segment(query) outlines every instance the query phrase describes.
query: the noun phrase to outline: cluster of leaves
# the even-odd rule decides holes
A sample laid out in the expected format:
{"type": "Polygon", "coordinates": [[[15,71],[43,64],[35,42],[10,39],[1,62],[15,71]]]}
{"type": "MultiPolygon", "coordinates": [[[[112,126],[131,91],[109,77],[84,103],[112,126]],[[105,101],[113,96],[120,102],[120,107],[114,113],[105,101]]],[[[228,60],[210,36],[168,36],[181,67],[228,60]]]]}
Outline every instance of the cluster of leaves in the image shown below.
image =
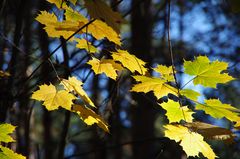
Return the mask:
{"type": "MultiPolygon", "coordinates": [[[[14,133],[12,132],[15,130],[15,126],[14,126],[10,124],[0,124],[0,143],[8,143],[16,141],[8,134],[14,133]]],[[[1,150],[0,154],[0,158],[3,159],[25,159],[27,158],[19,154],[15,153],[10,149],[6,147],[5,147],[0,144],[0,150],[1,150]]]]}
{"type": "MultiPolygon", "coordinates": [[[[199,153],[210,159],[216,158],[215,154],[208,143],[204,141],[204,138],[223,140],[233,140],[234,134],[229,130],[209,124],[194,121],[193,115],[197,110],[201,110],[213,117],[219,119],[224,117],[229,120],[236,123],[237,128],[240,124],[240,118],[238,115],[239,110],[228,104],[224,104],[218,99],[207,99],[202,103],[198,101],[198,97],[203,95],[193,89],[184,89],[191,82],[195,85],[201,85],[205,87],[216,88],[217,84],[226,83],[235,79],[226,73],[228,65],[226,62],[214,61],[211,62],[206,56],[195,57],[194,61],[183,61],[184,73],[194,77],[182,87],[179,88],[176,77],[177,72],[173,66],[168,66],[160,65],[152,69],[159,73],[161,77],[154,77],[150,76],[150,72],[145,66],[145,62],[125,50],[119,49],[115,49],[115,51],[109,51],[110,58],[103,58],[99,59],[96,55],[99,51],[88,39],[84,39],[85,35],[90,35],[98,41],[105,39],[115,44],[116,48],[121,48],[121,42],[119,32],[119,23],[125,22],[118,13],[114,12],[102,1],[85,0],[84,4],[88,11],[92,19],[88,19],[80,13],[74,10],[61,0],[47,0],[51,3],[54,3],[59,10],[64,10],[65,20],[59,20],[55,14],[43,11],[37,16],[36,20],[45,25],[45,29],[50,37],[63,37],[67,39],[76,33],[84,36],[74,36],[69,40],[77,42],[76,47],[80,49],[85,49],[92,58],[87,62],[92,68],[95,74],[104,74],[111,79],[116,80],[123,70],[128,70],[133,74],[133,78],[139,83],[133,85],[131,91],[148,93],[153,92],[157,99],[166,98],[171,94],[175,96],[175,100],[168,98],[168,102],[159,103],[159,106],[166,110],[166,115],[170,123],[165,126],[165,136],[180,143],[187,156],[199,156],[199,153]],[[185,99],[196,106],[192,107],[184,104],[185,99]]],[[[82,87],[83,83],[73,76],[67,79],[61,79],[60,84],[56,87],[52,85],[41,85],[38,90],[33,93],[32,99],[43,101],[43,105],[49,110],[56,110],[60,106],[79,115],[82,120],[88,125],[96,124],[108,133],[108,127],[101,117],[92,110],[95,106],[82,87]],[[76,104],[78,100],[82,100],[84,104],[80,105],[76,104]]],[[[74,5],[77,1],[71,0],[74,5]]]]}

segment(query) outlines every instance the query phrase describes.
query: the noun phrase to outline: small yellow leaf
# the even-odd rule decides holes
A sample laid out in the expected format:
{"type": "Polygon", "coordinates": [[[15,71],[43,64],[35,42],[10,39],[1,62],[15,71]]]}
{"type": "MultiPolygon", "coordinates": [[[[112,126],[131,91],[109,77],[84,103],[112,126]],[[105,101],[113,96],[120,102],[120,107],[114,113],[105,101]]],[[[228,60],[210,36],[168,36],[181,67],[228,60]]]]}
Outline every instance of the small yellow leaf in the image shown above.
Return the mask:
{"type": "Polygon", "coordinates": [[[78,78],[74,77],[69,77],[68,80],[64,79],[62,81],[60,84],[64,86],[65,90],[69,91],[67,92],[75,91],[81,98],[85,103],[85,104],[89,105],[93,107],[95,107],[94,103],[92,101],[88,96],[86,92],[84,91],[82,87],[83,83],[80,81],[76,79],[78,78]]]}
{"type": "Polygon", "coordinates": [[[117,74],[116,70],[117,71],[119,71],[123,70],[123,67],[119,64],[113,61],[114,60],[106,59],[102,59],[100,62],[98,59],[94,58],[87,63],[92,66],[92,68],[95,73],[95,74],[99,74],[103,73],[108,77],[112,78],[112,79],[116,80],[117,74]]]}
{"type": "Polygon", "coordinates": [[[167,111],[166,115],[170,123],[175,122],[180,122],[181,120],[185,120],[187,122],[192,122],[193,119],[192,114],[195,113],[186,107],[188,106],[183,106],[181,107],[179,103],[180,102],[176,102],[170,99],[169,98],[168,102],[161,103],[160,106],[167,111]]]}
{"type": "Polygon", "coordinates": [[[217,157],[208,143],[207,143],[203,140],[203,136],[200,135],[200,134],[193,132],[192,132],[187,128],[183,126],[179,125],[165,125],[167,126],[163,126],[168,130],[165,130],[165,136],[171,139],[177,141],[175,142],[180,142],[180,144],[183,148],[183,149],[186,153],[188,157],[191,156],[199,156],[199,152],[200,153],[204,154],[202,155],[209,159],[214,159],[217,157]]]}
{"type": "Polygon", "coordinates": [[[234,79],[234,78],[230,76],[226,73],[222,73],[223,70],[224,72],[227,68],[229,63],[216,61],[210,62],[210,60],[205,56],[198,56],[193,62],[191,61],[184,61],[184,65],[185,73],[191,75],[195,76],[193,79],[194,86],[195,85],[200,84],[206,87],[210,87],[215,88],[218,83],[226,83],[234,79]]]}
{"type": "Polygon", "coordinates": [[[196,110],[203,110],[208,114],[215,118],[217,118],[219,119],[224,117],[231,121],[240,121],[240,118],[236,112],[238,112],[240,111],[236,108],[228,104],[224,104],[220,101],[217,99],[208,99],[210,100],[205,100],[205,104],[198,103],[196,106],[196,110]]]}
{"type": "Polygon", "coordinates": [[[191,89],[182,89],[184,90],[180,90],[180,94],[186,97],[187,98],[191,99],[189,100],[197,101],[199,96],[202,95],[200,93],[191,89]]]}
{"type": "Polygon", "coordinates": [[[13,142],[14,140],[9,134],[13,133],[14,129],[15,131],[15,126],[14,126],[10,124],[0,124],[0,142],[6,142],[4,143],[13,142]]]}
{"type": "Polygon", "coordinates": [[[147,69],[143,66],[145,66],[145,62],[135,56],[128,53],[127,51],[123,50],[117,50],[117,52],[112,52],[112,56],[115,61],[117,61],[121,62],[123,66],[127,68],[133,73],[136,71],[142,75],[145,75],[147,71],[147,69]]]}
{"type": "Polygon", "coordinates": [[[0,155],[1,159],[26,159],[26,157],[21,155],[14,152],[10,149],[6,147],[4,147],[0,145],[0,148],[2,152],[0,152],[0,155]]]}
{"type": "Polygon", "coordinates": [[[76,99],[76,97],[67,91],[63,90],[57,91],[55,87],[55,86],[51,85],[53,84],[47,85],[45,84],[38,87],[41,88],[33,93],[31,98],[37,100],[45,102],[43,104],[49,111],[52,110],[58,109],[59,105],[60,106],[68,110],[72,110],[71,109],[73,103],[72,100],[75,99],[76,99]]]}
{"type": "Polygon", "coordinates": [[[154,67],[154,71],[158,72],[159,74],[160,72],[161,78],[162,78],[166,80],[167,81],[171,81],[169,82],[175,81],[174,78],[172,66],[167,67],[167,66],[162,65],[158,65],[155,69],[154,67]]]}
{"type": "Polygon", "coordinates": [[[94,53],[98,52],[97,48],[91,44],[91,42],[86,41],[88,40],[82,39],[75,39],[75,40],[77,43],[76,47],[80,49],[84,49],[88,52],[90,53],[94,53]]]}
{"type": "Polygon", "coordinates": [[[139,92],[143,92],[146,93],[152,91],[157,98],[158,99],[162,97],[166,96],[170,93],[176,95],[177,95],[177,89],[165,83],[165,80],[158,78],[143,76],[133,76],[133,78],[137,81],[141,83],[136,84],[132,87],[131,91],[139,92]]]}
{"type": "Polygon", "coordinates": [[[87,125],[91,125],[96,124],[106,132],[109,132],[108,126],[106,122],[97,114],[92,110],[86,107],[79,105],[74,105],[73,107],[73,111],[75,111],[87,125]]]}

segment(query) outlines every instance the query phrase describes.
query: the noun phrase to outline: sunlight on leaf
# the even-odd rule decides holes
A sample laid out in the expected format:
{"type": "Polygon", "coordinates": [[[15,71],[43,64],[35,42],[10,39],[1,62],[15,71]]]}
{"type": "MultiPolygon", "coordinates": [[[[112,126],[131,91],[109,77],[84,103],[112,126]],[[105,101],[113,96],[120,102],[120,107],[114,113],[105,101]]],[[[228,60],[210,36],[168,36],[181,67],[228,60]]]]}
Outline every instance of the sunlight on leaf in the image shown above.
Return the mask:
{"type": "Polygon", "coordinates": [[[95,107],[94,103],[92,101],[88,96],[86,92],[84,91],[82,87],[83,83],[80,81],[75,77],[69,77],[68,80],[65,79],[64,78],[60,84],[64,86],[65,90],[69,92],[74,91],[78,94],[85,103],[85,104],[89,105],[93,107],[95,107]]]}
{"type": "Polygon", "coordinates": [[[158,99],[162,97],[166,96],[170,93],[176,95],[177,95],[177,89],[165,83],[165,80],[159,78],[143,76],[133,76],[133,77],[136,81],[140,82],[140,83],[133,85],[131,91],[138,92],[142,92],[146,93],[152,91],[157,98],[158,99]]]}
{"type": "Polygon", "coordinates": [[[179,103],[180,102],[176,102],[170,99],[168,99],[168,102],[161,103],[160,106],[167,111],[166,115],[170,123],[175,122],[180,122],[181,120],[185,120],[187,122],[192,122],[193,119],[192,114],[195,113],[186,107],[188,106],[183,106],[181,107],[179,103]]]}
{"type": "Polygon", "coordinates": [[[171,82],[175,81],[173,73],[172,66],[166,67],[168,66],[161,65],[157,65],[157,67],[153,69],[155,71],[159,73],[161,78],[166,79],[164,80],[169,81],[171,82]]]}
{"type": "Polygon", "coordinates": [[[102,59],[101,61],[95,58],[94,58],[87,63],[92,66],[92,70],[96,73],[94,74],[100,74],[104,73],[106,76],[111,78],[115,80],[116,80],[117,76],[117,72],[115,71],[119,71],[123,70],[123,67],[119,64],[113,61],[114,60],[106,59],[102,59]]]}
{"type": "Polygon", "coordinates": [[[21,155],[14,152],[10,149],[6,147],[4,147],[0,145],[0,148],[2,152],[0,152],[0,158],[3,159],[26,159],[26,157],[21,155]]]}
{"type": "Polygon", "coordinates": [[[76,103],[73,107],[73,111],[75,111],[87,125],[91,125],[96,124],[106,132],[109,132],[108,126],[106,122],[97,114],[92,110],[86,107],[80,105],[76,105],[76,103]]]}
{"type": "Polygon", "coordinates": [[[217,119],[224,118],[224,117],[231,121],[240,121],[240,118],[236,112],[238,112],[240,111],[236,108],[228,104],[224,104],[218,99],[211,99],[207,100],[204,100],[205,104],[197,103],[196,108],[196,110],[204,110],[205,112],[206,113],[217,119]]]}
{"type": "Polygon", "coordinates": [[[76,47],[80,49],[84,49],[88,52],[90,53],[94,53],[98,52],[97,48],[90,43],[92,42],[89,42],[85,39],[75,39],[75,40],[77,43],[76,47]]]}
{"type": "Polygon", "coordinates": [[[0,124],[0,142],[6,142],[4,143],[13,142],[14,140],[9,134],[13,133],[13,131],[14,131],[16,127],[10,124],[6,124],[7,123],[3,124],[0,124]]]}
{"type": "Polygon", "coordinates": [[[197,56],[194,61],[184,61],[184,65],[185,73],[190,75],[195,76],[193,80],[194,85],[200,84],[206,87],[210,87],[215,88],[218,83],[226,83],[234,79],[234,78],[230,76],[226,73],[222,73],[223,70],[224,72],[227,68],[229,63],[217,61],[210,62],[210,60],[205,56],[197,56]]]}
{"type": "Polygon", "coordinates": [[[49,111],[52,110],[58,109],[59,105],[60,106],[68,110],[72,110],[71,109],[73,103],[72,100],[75,99],[76,99],[76,97],[70,93],[67,92],[69,91],[63,90],[57,91],[55,86],[51,85],[53,84],[48,85],[44,84],[44,85],[39,86],[39,90],[38,90],[34,92],[33,93],[31,98],[39,101],[43,101],[43,104],[49,111]]]}
{"type": "Polygon", "coordinates": [[[145,75],[147,71],[148,70],[144,67],[146,63],[140,59],[135,56],[128,53],[127,51],[123,50],[117,50],[117,52],[112,52],[112,56],[115,61],[117,61],[121,62],[123,66],[127,68],[133,73],[136,71],[142,75],[145,75]]]}
{"type": "Polygon", "coordinates": [[[179,142],[183,149],[186,153],[188,157],[191,156],[196,157],[194,156],[199,156],[199,152],[200,153],[204,154],[202,155],[209,159],[214,159],[217,157],[208,143],[207,143],[203,140],[203,136],[200,135],[200,134],[193,132],[192,132],[187,128],[183,126],[179,125],[168,125],[164,126],[166,128],[165,132],[165,136],[177,142],[179,142]]]}
{"type": "Polygon", "coordinates": [[[198,92],[191,89],[182,89],[184,90],[180,90],[180,94],[191,100],[196,101],[198,100],[198,98],[201,94],[198,92]]]}

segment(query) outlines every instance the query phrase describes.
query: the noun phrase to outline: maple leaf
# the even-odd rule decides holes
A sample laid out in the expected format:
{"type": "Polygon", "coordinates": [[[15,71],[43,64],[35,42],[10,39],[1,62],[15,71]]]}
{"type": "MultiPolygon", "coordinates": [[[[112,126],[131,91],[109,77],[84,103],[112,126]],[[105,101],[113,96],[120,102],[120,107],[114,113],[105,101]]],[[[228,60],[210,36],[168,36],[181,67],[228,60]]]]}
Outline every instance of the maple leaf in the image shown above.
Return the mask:
{"type": "Polygon", "coordinates": [[[225,83],[230,81],[234,79],[234,78],[230,76],[226,73],[222,73],[223,70],[224,72],[227,68],[229,63],[216,61],[210,62],[210,60],[205,56],[198,56],[193,62],[191,61],[184,61],[184,65],[185,73],[191,75],[195,76],[193,79],[194,86],[195,85],[200,84],[206,87],[210,87],[215,88],[218,83],[225,83]]]}
{"type": "Polygon", "coordinates": [[[15,153],[10,149],[6,147],[4,147],[0,145],[1,152],[0,153],[0,158],[3,159],[26,159],[26,157],[19,154],[15,153]]]}
{"type": "Polygon", "coordinates": [[[13,133],[14,129],[15,131],[15,126],[14,126],[10,124],[0,124],[0,142],[6,142],[4,143],[13,142],[14,140],[9,134],[13,133]]]}
{"type": "Polygon", "coordinates": [[[215,118],[217,118],[219,119],[224,117],[231,121],[240,121],[240,118],[236,112],[238,112],[240,111],[236,108],[228,104],[224,104],[220,101],[217,99],[210,99],[208,100],[204,100],[205,104],[197,103],[196,108],[196,110],[203,110],[208,114],[215,118]]]}
{"type": "Polygon", "coordinates": [[[72,100],[75,99],[76,99],[76,97],[70,93],[67,92],[69,91],[63,90],[57,91],[55,86],[51,85],[53,84],[47,85],[45,84],[38,87],[41,88],[33,93],[31,98],[36,100],[43,101],[45,102],[43,104],[49,111],[52,110],[58,109],[59,105],[60,106],[68,110],[72,110],[71,109],[73,103],[72,100]]]}
{"type": "Polygon", "coordinates": [[[68,80],[64,79],[62,81],[60,84],[64,86],[65,90],[69,91],[67,92],[75,91],[81,98],[85,103],[85,104],[89,105],[93,107],[95,107],[94,103],[92,101],[88,96],[86,92],[84,91],[82,87],[83,83],[80,81],[75,77],[69,77],[68,80]]]}
{"type": "Polygon", "coordinates": [[[143,66],[145,66],[145,62],[135,56],[130,54],[125,50],[117,50],[117,52],[112,52],[112,56],[115,61],[117,61],[121,62],[123,66],[127,68],[133,73],[136,71],[142,75],[145,75],[147,71],[147,69],[143,66]]]}
{"type": "Polygon", "coordinates": [[[176,80],[174,78],[172,66],[166,67],[168,66],[161,65],[157,65],[156,69],[155,67],[154,70],[155,71],[159,73],[160,73],[161,77],[162,78],[166,80],[167,81],[171,81],[171,82],[176,80]]]}
{"type": "Polygon", "coordinates": [[[200,152],[201,153],[207,158],[210,159],[214,159],[217,157],[208,143],[207,143],[203,140],[203,136],[200,135],[200,134],[193,132],[192,132],[187,128],[183,126],[179,125],[167,125],[163,127],[167,128],[166,129],[165,132],[165,136],[171,139],[177,141],[175,142],[180,142],[180,144],[187,155],[188,157],[191,156],[198,156],[200,152]]]}
{"type": "Polygon", "coordinates": [[[88,33],[93,34],[91,35],[97,39],[98,40],[102,40],[100,39],[106,38],[110,41],[113,42],[118,45],[121,45],[120,36],[120,35],[116,33],[113,29],[104,22],[100,20],[96,20],[92,23],[87,27],[86,27],[85,31],[88,33]]]}
{"type": "Polygon", "coordinates": [[[217,140],[224,140],[225,142],[232,143],[235,136],[230,130],[220,127],[211,124],[200,122],[194,122],[190,123],[186,123],[183,125],[194,131],[200,134],[205,138],[217,140]]]}
{"type": "MultiPolygon", "coordinates": [[[[81,27],[85,24],[84,23],[80,21],[66,21],[58,22],[57,18],[53,13],[49,13],[45,11],[41,11],[39,15],[36,18],[36,20],[40,22],[42,24],[46,26],[44,28],[47,33],[49,37],[56,37],[60,38],[62,36],[66,39],[70,37],[73,34],[81,27]]],[[[73,39],[74,38],[70,39],[73,40],[73,39]]]]}
{"type": "Polygon", "coordinates": [[[186,97],[187,98],[191,99],[189,100],[197,101],[199,96],[202,95],[200,93],[191,89],[182,89],[184,90],[180,90],[180,94],[186,97]]]}
{"type": "Polygon", "coordinates": [[[92,18],[99,19],[103,20],[110,26],[118,33],[120,33],[120,29],[121,23],[125,23],[126,22],[118,12],[114,12],[106,3],[101,0],[96,0],[98,1],[92,0],[84,0],[85,4],[86,9],[87,7],[88,12],[92,18]]]}
{"type": "Polygon", "coordinates": [[[146,93],[152,91],[157,98],[158,99],[164,96],[166,96],[170,93],[176,95],[177,95],[177,89],[165,83],[165,80],[159,78],[143,76],[133,76],[133,78],[137,81],[141,83],[136,84],[132,87],[131,91],[139,92],[143,92],[146,93]]]}
{"type": "Polygon", "coordinates": [[[90,43],[92,42],[90,42],[85,39],[75,39],[75,40],[77,43],[76,47],[80,49],[84,49],[88,52],[90,53],[94,53],[98,52],[97,48],[90,43]]]}
{"type": "Polygon", "coordinates": [[[123,70],[123,67],[119,64],[113,61],[114,60],[106,59],[102,59],[101,61],[95,58],[94,58],[87,63],[92,66],[92,70],[96,73],[94,74],[99,74],[103,73],[108,77],[112,78],[112,79],[116,80],[117,74],[116,70],[117,71],[119,71],[123,70]]]}
{"type": "Polygon", "coordinates": [[[86,107],[79,105],[75,105],[77,104],[73,105],[73,111],[75,111],[87,125],[91,125],[96,124],[106,132],[109,132],[108,126],[104,120],[97,114],[92,110],[86,107]]]}
{"type": "Polygon", "coordinates": [[[167,111],[166,115],[170,123],[175,122],[180,122],[181,120],[185,120],[187,122],[192,122],[193,119],[192,114],[195,112],[192,112],[189,108],[188,110],[187,106],[180,106],[179,102],[176,102],[170,99],[168,99],[168,102],[161,103],[160,106],[167,111]]]}

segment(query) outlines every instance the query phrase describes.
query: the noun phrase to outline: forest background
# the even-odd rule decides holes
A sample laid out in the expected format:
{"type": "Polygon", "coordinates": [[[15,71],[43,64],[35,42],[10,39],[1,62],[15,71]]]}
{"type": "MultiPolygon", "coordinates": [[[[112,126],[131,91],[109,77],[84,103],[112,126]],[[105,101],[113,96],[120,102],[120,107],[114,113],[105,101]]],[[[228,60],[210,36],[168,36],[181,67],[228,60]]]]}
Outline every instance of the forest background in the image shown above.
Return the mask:
{"type": "MultiPolygon", "coordinates": [[[[16,143],[11,146],[19,153],[30,158],[59,159],[97,158],[101,159],[114,158],[118,159],[127,158],[145,159],[150,158],[182,158],[187,157],[181,147],[173,141],[163,137],[163,124],[167,122],[167,118],[163,115],[165,111],[158,105],[154,96],[150,93],[146,95],[139,93],[129,92],[134,81],[130,76],[125,76],[117,83],[103,75],[95,76],[90,67],[86,63],[89,59],[87,50],[76,48],[75,44],[66,42],[63,38],[49,38],[42,25],[35,20],[40,11],[46,10],[57,14],[57,7],[44,0],[1,0],[0,5],[0,70],[9,71],[10,76],[2,75],[0,86],[0,122],[7,122],[17,126],[15,134],[16,143]],[[100,130],[96,125],[88,126],[75,115],[66,110],[48,111],[40,103],[31,99],[32,92],[37,90],[39,85],[46,83],[57,83],[58,77],[65,78],[70,75],[75,76],[84,82],[84,88],[98,109],[96,110],[109,125],[110,134],[100,130]],[[55,52],[50,61],[45,59],[60,43],[62,47],[55,52]],[[41,66],[30,79],[29,75],[43,62],[41,66]]],[[[147,63],[148,67],[154,67],[158,64],[172,65],[171,56],[169,52],[167,33],[170,32],[175,66],[180,70],[183,60],[192,60],[194,56],[205,55],[212,60],[218,59],[229,63],[229,72],[234,78],[239,78],[240,72],[239,60],[240,38],[239,3],[233,0],[191,0],[187,1],[181,0],[171,1],[170,31],[168,28],[168,1],[163,0],[110,0],[105,2],[115,11],[119,11],[125,19],[121,26],[121,41],[124,48],[147,63]]],[[[218,89],[206,89],[200,86],[196,89],[209,98],[218,98],[225,103],[230,103],[240,109],[239,94],[239,79],[225,85],[218,85],[218,89]]],[[[239,140],[237,136],[235,143],[229,144],[219,141],[211,142],[212,147],[217,155],[221,158],[239,159],[239,140]]],[[[226,119],[216,120],[200,111],[195,115],[198,120],[231,129],[232,125],[226,119]]],[[[103,53],[113,47],[106,39],[100,43],[96,43],[103,53]]],[[[179,84],[188,82],[189,77],[178,74],[179,84]]],[[[77,1],[79,11],[84,12],[84,6],[82,1],[77,1]]]]}

